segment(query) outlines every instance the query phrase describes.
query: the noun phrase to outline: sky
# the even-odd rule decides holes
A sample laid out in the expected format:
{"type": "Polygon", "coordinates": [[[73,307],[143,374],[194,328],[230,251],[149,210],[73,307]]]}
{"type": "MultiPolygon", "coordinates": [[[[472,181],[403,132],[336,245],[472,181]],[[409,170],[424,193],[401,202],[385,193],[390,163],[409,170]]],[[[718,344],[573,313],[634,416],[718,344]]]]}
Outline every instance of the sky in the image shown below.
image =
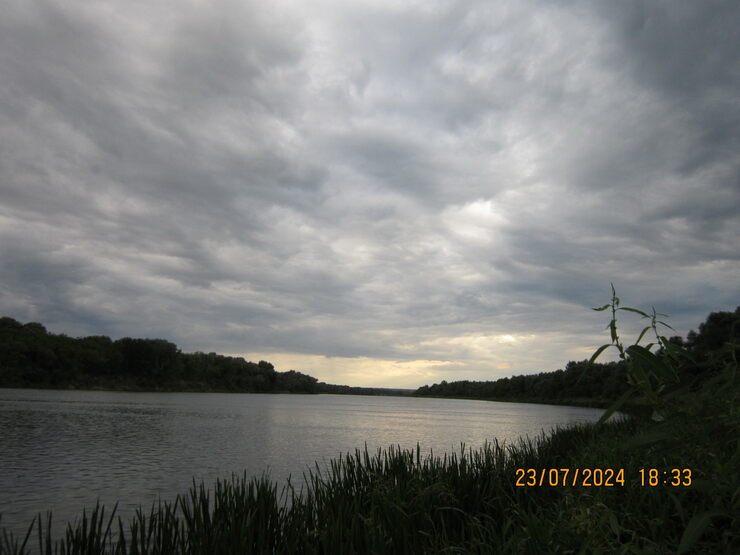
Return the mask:
{"type": "MultiPolygon", "coordinates": [[[[740,7],[735,0],[575,1],[230,0],[196,1],[0,0],[0,314],[24,321],[39,321],[58,334],[166,338],[186,352],[216,352],[272,362],[278,370],[296,369],[331,383],[388,387],[415,387],[444,380],[482,380],[554,370],[587,357],[608,338],[608,315],[590,310],[609,301],[612,282],[625,305],[665,312],[679,336],[697,328],[711,311],[732,310],[740,303],[740,7]]],[[[627,341],[643,323],[625,312],[623,332],[627,341]]]]}

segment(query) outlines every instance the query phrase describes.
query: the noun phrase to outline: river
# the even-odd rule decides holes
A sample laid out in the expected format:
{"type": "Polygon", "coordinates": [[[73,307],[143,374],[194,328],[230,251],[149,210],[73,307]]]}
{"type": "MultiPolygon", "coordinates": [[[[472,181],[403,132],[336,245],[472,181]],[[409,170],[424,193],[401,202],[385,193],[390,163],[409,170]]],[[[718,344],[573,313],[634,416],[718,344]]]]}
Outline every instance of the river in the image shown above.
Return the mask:
{"type": "Polygon", "coordinates": [[[119,501],[119,514],[130,516],[139,504],[147,510],[156,499],[171,500],[188,490],[194,479],[210,487],[217,479],[237,474],[258,475],[265,472],[281,484],[291,474],[294,485],[306,470],[348,452],[367,447],[372,451],[391,444],[414,449],[418,443],[423,453],[459,452],[461,443],[475,448],[493,440],[513,442],[559,425],[597,420],[603,410],[562,406],[425,398],[365,396],[197,393],[161,393],[0,389],[0,525],[17,533],[25,529],[35,515],[52,509],[56,532],[99,500],[108,507],[119,501]]]}

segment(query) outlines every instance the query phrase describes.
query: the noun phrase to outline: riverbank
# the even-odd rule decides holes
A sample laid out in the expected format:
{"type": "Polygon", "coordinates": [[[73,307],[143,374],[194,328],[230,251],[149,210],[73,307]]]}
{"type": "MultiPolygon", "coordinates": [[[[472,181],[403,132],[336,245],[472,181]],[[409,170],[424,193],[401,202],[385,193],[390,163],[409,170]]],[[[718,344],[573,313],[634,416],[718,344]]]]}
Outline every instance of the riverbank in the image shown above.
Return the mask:
{"type": "Polygon", "coordinates": [[[310,475],[305,485],[297,483],[280,491],[271,480],[236,477],[229,481],[196,486],[176,501],[140,513],[128,523],[111,518],[111,507],[95,509],[69,528],[64,539],[50,537],[45,517],[40,531],[34,526],[24,549],[22,538],[0,535],[0,555],[24,553],[41,542],[41,552],[122,553],[433,553],[437,552],[500,553],[636,552],[675,553],[688,546],[696,553],[738,553],[738,501],[735,494],[740,484],[737,418],[726,418],[719,405],[707,414],[707,406],[661,423],[632,418],[596,425],[571,426],[534,440],[507,446],[496,444],[439,458],[393,448],[373,453],[359,452],[332,461],[327,473],[310,475]]]}

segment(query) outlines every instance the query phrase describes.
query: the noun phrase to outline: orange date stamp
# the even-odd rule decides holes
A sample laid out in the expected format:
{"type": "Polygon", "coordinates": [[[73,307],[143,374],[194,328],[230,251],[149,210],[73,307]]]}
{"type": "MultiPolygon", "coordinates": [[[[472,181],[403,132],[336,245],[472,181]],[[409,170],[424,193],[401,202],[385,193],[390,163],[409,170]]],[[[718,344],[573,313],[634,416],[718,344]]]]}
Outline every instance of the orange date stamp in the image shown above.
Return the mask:
{"type": "MultiPolygon", "coordinates": [[[[561,486],[582,487],[625,487],[625,468],[517,468],[515,486],[520,487],[546,486],[551,487],[561,486]]],[[[687,468],[673,468],[664,470],[653,468],[640,468],[637,472],[637,483],[644,487],[654,487],[660,485],[678,487],[688,487],[692,485],[692,470],[687,468]]]]}
{"type": "Polygon", "coordinates": [[[543,468],[539,469],[529,468],[517,468],[515,485],[519,487],[546,486],[554,487],[559,486],[606,487],[625,486],[625,470],[621,468],[543,468]]]}

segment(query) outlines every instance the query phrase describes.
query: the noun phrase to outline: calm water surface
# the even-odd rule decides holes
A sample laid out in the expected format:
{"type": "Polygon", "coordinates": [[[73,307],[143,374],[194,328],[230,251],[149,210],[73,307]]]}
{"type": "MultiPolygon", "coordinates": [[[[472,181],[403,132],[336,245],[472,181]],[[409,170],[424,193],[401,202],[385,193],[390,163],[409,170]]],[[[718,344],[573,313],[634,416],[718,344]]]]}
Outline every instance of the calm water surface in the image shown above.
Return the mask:
{"type": "Polygon", "coordinates": [[[461,441],[474,448],[494,439],[509,441],[573,422],[595,421],[603,411],[594,409],[527,404],[401,397],[194,393],[145,393],[0,389],[0,525],[18,531],[28,525],[35,514],[51,509],[59,531],[62,523],[81,515],[82,508],[94,506],[97,499],[109,507],[118,500],[121,515],[129,515],[140,505],[147,509],[156,499],[170,500],[190,487],[194,478],[210,487],[217,478],[230,477],[232,473],[256,475],[268,470],[273,479],[282,483],[289,475],[300,478],[306,469],[366,445],[372,450],[392,444],[414,449],[418,441],[423,453],[459,451],[461,441]]]}

